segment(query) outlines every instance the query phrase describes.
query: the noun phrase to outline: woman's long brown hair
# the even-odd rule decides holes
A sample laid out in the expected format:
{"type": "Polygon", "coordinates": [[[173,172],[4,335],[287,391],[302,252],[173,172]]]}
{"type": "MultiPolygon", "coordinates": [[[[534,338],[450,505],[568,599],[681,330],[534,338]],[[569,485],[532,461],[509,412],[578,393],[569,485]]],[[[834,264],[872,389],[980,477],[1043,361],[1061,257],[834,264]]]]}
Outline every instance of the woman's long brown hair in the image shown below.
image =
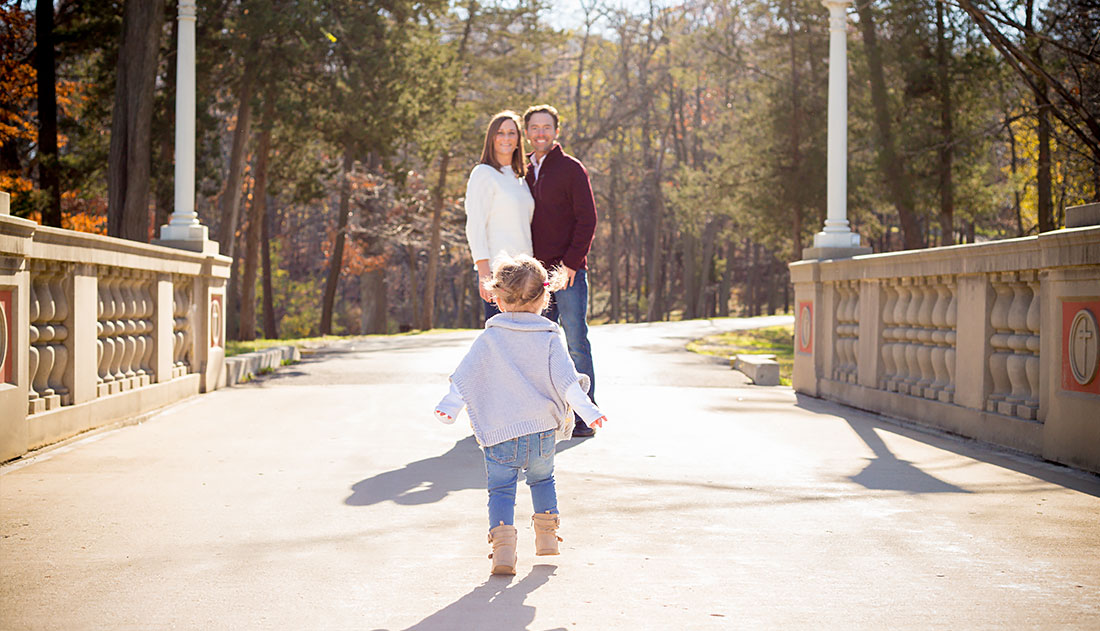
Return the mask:
{"type": "Polygon", "coordinates": [[[526,177],[526,157],[523,152],[524,146],[523,129],[519,115],[509,109],[495,115],[489,125],[486,134],[483,151],[479,162],[498,169],[505,166],[497,163],[493,146],[494,139],[504,121],[511,120],[516,126],[518,136],[517,145],[513,152],[511,166],[517,177],[526,177]]]}

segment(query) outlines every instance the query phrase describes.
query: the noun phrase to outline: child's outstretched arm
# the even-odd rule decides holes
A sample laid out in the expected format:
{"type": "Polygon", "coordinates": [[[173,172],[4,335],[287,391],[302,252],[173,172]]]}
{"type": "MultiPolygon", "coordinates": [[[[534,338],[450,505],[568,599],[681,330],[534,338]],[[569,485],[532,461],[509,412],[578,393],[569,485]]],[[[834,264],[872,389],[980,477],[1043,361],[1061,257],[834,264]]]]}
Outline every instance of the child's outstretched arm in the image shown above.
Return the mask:
{"type": "Polygon", "coordinates": [[[607,420],[606,417],[587,395],[581,387],[579,382],[574,382],[566,391],[565,395],[566,401],[570,406],[589,426],[602,427],[602,424],[607,420]]]}
{"type": "Polygon", "coordinates": [[[449,424],[453,423],[461,411],[465,406],[465,402],[453,382],[450,385],[450,390],[435,407],[435,415],[436,419],[444,423],[449,424]]]}

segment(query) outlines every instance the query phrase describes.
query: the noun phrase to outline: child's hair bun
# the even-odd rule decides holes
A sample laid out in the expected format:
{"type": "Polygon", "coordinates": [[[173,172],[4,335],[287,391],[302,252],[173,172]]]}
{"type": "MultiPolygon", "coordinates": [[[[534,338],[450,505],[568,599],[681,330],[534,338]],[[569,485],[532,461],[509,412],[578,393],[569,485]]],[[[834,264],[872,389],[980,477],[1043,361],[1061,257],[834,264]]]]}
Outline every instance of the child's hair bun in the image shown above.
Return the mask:
{"type": "Polygon", "coordinates": [[[486,281],[485,287],[503,301],[511,305],[522,306],[542,299],[547,291],[557,291],[565,288],[568,278],[563,265],[559,265],[549,272],[535,258],[525,255],[503,258],[494,266],[491,278],[486,281]]]}

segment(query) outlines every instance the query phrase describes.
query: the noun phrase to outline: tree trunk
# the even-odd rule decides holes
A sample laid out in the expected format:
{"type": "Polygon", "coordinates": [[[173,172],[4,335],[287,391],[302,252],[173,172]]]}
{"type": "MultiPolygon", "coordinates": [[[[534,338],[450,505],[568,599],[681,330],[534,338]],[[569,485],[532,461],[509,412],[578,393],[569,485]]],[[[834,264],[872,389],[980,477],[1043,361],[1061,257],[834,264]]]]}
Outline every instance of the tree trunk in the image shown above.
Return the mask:
{"type": "MultiPolygon", "coordinates": [[[[154,124],[159,141],[154,165],[154,235],[159,234],[159,227],[167,224],[174,209],[174,154],[175,104],[177,69],[175,48],[178,41],[178,19],[170,19],[172,26],[169,40],[172,44],[164,61],[165,71],[163,82],[164,97],[161,101],[162,107],[154,117],[154,124]]],[[[176,3],[166,3],[166,12],[171,15],[176,3]]]]}
{"type": "Polygon", "coordinates": [[[418,255],[416,247],[408,243],[405,247],[408,264],[408,291],[410,316],[408,320],[410,326],[414,326],[419,319],[420,309],[419,292],[418,255]]]}
{"type": "Polygon", "coordinates": [[[434,327],[435,298],[440,255],[441,233],[441,218],[444,202],[443,198],[451,155],[449,151],[444,151],[440,158],[439,174],[437,182],[431,193],[432,201],[432,217],[427,275],[424,290],[424,306],[418,327],[423,330],[428,330],[434,327]]]}
{"type": "Polygon", "coordinates": [[[1006,126],[1010,150],[1010,168],[1013,179],[1014,209],[1017,222],[1018,233],[1017,236],[1021,237],[1025,236],[1025,230],[1023,222],[1020,191],[1015,179],[1018,166],[1018,158],[1016,148],[1016,141],[1010,122],[1006,126]]]}
{"type": "Polygon", "coordinates": [[[882,53],[878,45],[871,1],[857,4],[860,26],[862,31],[870,77],[872,102],[874,110],[879,148],[879,164],[892,202],[898,212],[905,249],[917,249],[923,247],[920,225],[916,215],[912,192],[905,167],[895,148],[883,66],[882,53]]]}
{"type": "Polygon", "coordinates": [[[707,297],[711,294],[709,288],[713,282],[711,276],[714,265],[714,258],[717,245],[717,235],[721,233],[726,219],[722,215],[711,220],[706,227],[702,236],[703,243],[702,247],[701,266],[698,287],[698,295],[696,309],[697,317],[708,317],[708,312],[705,307],[707,297]]]}
{"type": "Polygon", "coordinates": [[[238,226],[242,184],[247,141],[250,133],[252,89],[254,76],[252,65],[247,63],[238,88],[239,103],[236,123],[234,131],[226,181],[221,200],[221,223],[219,233],[219,240],[222,245],[222,254],[231,258],[235,256],[235,235],[238,226]]]}
{"type": "Polygon", "coordinates": [[[241,286],[240,325],[240,340],[255,340],[256,326],[256,304],[255,295],[257,270],[259,266],[260,246],[266,207],[267,188],[267,175],[271,134],[274,112],[274,96],[269,94],[265,96],[263,118],[254,171],[253,194],[247,224],[245,253],[241,286]]]}
{"type": "Polygon", "coordinates": [[[730,315],[729,304],[733,276],[735,273],[735,263],[736,249],[733,241],[731,240],[726,244],[725,251],[725,269],[720,282],[716,299],[718,315],[721,317],[727,317],[730,315]]]}
{"type": "Polygon", "coordinates": [[[42,225],[60,227],[62,219],[60,181],[58,155],[58,124],[54,38],[54,7],[52,1],[38,0],[36,8],[36,49],[35,64],[37,75],[37,93],[39,124],[38,131],[38,163],[39,187],[47,193],[47,204],[42,213],[42,225]]]}
{"type": "Polygon", "coordinates": [[[949,42],[945,26],[943,3],[936,2],[937,30],[937,60],[939,79],[941,112],[940,110],[942,141],[939,166],[941,245],[954,245],[953,221],[954,213],[953,166],[954,142],[949,59],[948,51],[953,42],[949,42]]]}
{"type": "Polygon", "coordinates": [[[1037,205],[1039,232],[1047,232],[1055,229],[1053,218],[1051,161],[1051,127],[1049,119],[1050,104],[1046,97],[1045,93],[1045,84],[1042,84],[1044,91],[1039,94],[1037,114],[1038,155],[1037,170],[1037,205]]]}
{"type": "Polygon", "coordinates": [[[270,225],[273,213],[267,208],[261,221],[262,227],[262,242],[261,246],[262,262],[263,308],[263,325],[264,337],[268,339],[275,339],[279,337],[277,322],[275,315],[272,282],[272,272],[270,252],[270,225]]]}
{"type": "MultiPolygon", "coordinates": [[[[790,62],[791,116],[789,143],[789,175],[791,183],[799,181],[801,173],[801,127],[802,123],[800,74],[798,67],[796,31],[794,20],[794,1],[788,0],[788,33],[790,62]]],[[[803,222],[802,189],[798,186],[787,186],[792,215],[791,228],[792,250],[790,261],[802,260],[802,236],[803,222]]]]}
{"type": "Polygon", "coordinates": [[[108,165],[108,235],[147,242],[150,234],[149,197],[151,162],[151,131],[156,71],[163,20],[164,0],[127,0],[124,8],[122,41],[120,45],[108,165]]]}
{"type": "Polygon", "coordinates": [[[690,229],[684,229],[682,233],[682,278],[684,293],[684,319],[693,319],[697,317],[696,306],[698,295],[696,263],[697,257],[697,238],[692,234],[690,229]]]}
{"type": "Polygon", "coordinates": [[[354,161],[351,147],[345,147],[343,163],[339,205],[336,229],[333,240],[333,251],[326,280],[323,296],[320,330],[321,335],[331,335],[334,304],[342,263],[350,201],[350,181],[349,177],[354,161]]]}
{"type": "MultiPolygon", "coordinates": [[[[610,234],[608,250],[608,264],[610,288],[609,315],[611,322],[618,322],[621,315],[621,285],[619,277],[618,228],[618,201],[617,194],[619,171],[620,166],[619,161],[620,155],[615,155],[612,160],[610,167],[608,206],[608,217],[610,234]]],[[[622,145],[619,141],[616,146],[622,145]]]]}
{"type": "MultiPolygon", "coordinates": [[[[360,277],[360,303],[362,307],[362,331],[367,334],[383,334],[387,332],[386,327],[387,302],[385,278],[385,267],[378,267],[364,272],[360,277]]],[[[458,311],[462,312],[462,303],[458,303],[458,311]]]]}

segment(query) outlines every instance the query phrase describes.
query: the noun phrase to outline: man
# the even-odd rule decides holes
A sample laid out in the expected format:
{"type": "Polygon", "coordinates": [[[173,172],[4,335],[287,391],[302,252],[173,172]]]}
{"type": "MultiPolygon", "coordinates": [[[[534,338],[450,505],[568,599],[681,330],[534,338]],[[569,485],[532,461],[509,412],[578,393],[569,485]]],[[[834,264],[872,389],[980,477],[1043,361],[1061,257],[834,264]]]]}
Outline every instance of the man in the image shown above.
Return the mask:
{"type": "MultiPolygon", "coordinates": [[[[525,111],[524,118],[526,135],[533,148],[526,177],[536,204],[531,225],[534,257],[548,268],[564,263],[569,281],[565,289],[555,292],[546,316],[561,325],[564,330],[568,349],[578,372],[588,375],[591,381],[590,397],[595,401],[595,379],[587,323],[588,288],[586,275],[587,257],[593,238],[597,221],[594,197],[587,171],[581,162],[564,153],[557,141],[559,129],[559,116],[556,109],[548,105],[536,105],[525,111]]],[[[595,433],[578,415],[573,437],[592,437],[595,433]]]]}

